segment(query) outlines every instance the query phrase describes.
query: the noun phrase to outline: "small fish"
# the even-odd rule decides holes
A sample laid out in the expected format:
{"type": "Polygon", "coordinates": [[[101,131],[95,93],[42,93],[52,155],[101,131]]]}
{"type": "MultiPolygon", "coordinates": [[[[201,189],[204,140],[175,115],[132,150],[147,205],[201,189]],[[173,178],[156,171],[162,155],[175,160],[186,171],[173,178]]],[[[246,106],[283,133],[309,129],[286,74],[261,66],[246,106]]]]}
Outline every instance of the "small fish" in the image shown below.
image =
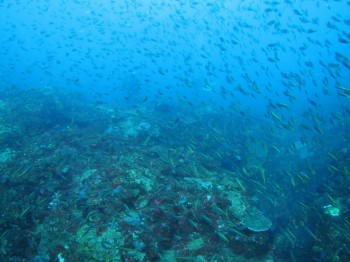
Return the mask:
{"type": "Polygon", "coordinates": [[[229,243],[229,239],[222,233],[221,232],[217,232],[217,234],[221,240],[222,240],[227,243],[229,243]]]}
{"type": "Polygon", "coordinates": [[[174,121],[174,125],[178,124],[180,121],[180,117],[177,117],[174,121]]]}
{"type": "Polygon", "coordinates": [[[299,204],[300,205],[304,208],[306,209],[310,209],[310,207],[303,203],[299,201],[297,201],[299,204]]]}
{"type": "Polygon", "coordinates": [[[148,100],[148,96],[146,96],[139,102],[142,103],[143,103],[147,101],[148,100]]]}
{"type": "Polygon", "coordinates": [[[201,214],[199,217],[200,219],[210,225],[213,225],[213,220],[208,217],[204,214],[201,214]]]}
{"type": "Polygon", "coordinates": [[[291,94],[288,90],[286,90],[282,93],[285,95],[290,98],[291,102],[292,101],[296,100],[296,97],[291,94]]]}
{"type": "Polygon", "coordinates": [[[245,186],[244,186],[240,180],[236,177],[237,184],[238,184],[242,192],[245,192],[246,190],[245,186]]]}
{"type": "Polygon", "coordinates": [[[297,177],[304,183],[308,183],[311,179],[308,175],[303,172],[299,172],[301,173],[297,174],[297,177]]]}
{"type": "Polygon", "coordinates": [[[337,157],[329,152],[326,153],[337,162],[338,162],[338,161],[337,157]]]}
{"type": "Polygon", "coordinates": [[[348,40],[342,37],[339,37],[338,40],[340,43],[348,44],[350,42],[348,40]]]}
{"type": "Polygon", "coordinates": [[[289,109],[291,107],[287,104],[283,103],[276,103],[276,105],[277,107],[289,109]]]}
{"type": "Polygon", "coordinates": [[[327,168],[331,173],[341,173],[341,170],[338,168],[332,165],[328,165],[327,168]]]}
{"type": "Polygon", "coordinates": [[[350,95],[350,89],[344,87],[339,84],[337,84],[336,87],[337,89],[345,93],[349,93],[350,95]]]}
{"type": "Polygon", "coordinates": [[[266,182],[266,177],[264,168],[260,165],[262,164],[259,164],[259,172],[260,172],[264,185],[266,182]]]}
{"type": "Polygon", "coordinates": [[[279,122],[283,122],[282,121],[281,117],[277,115],[274,111],[270,111],[272,116],[273,116],[273,118],[279,122]]]}
{"type": "Polygon", "coordinates": [[[189,219],[189,223],[198,230],[199,230],[198,224],[196,223],[191,219],[189,219]]]}
{"type": "Polygon", "coordinates": [[[19,216],[21,219],[32,207],[33,206],[29,206],[25,208],[19,216]]]}
{"type": "Polygon", "coordinates": [[[279,153],[281,152],[280,149],[277,149],[279,148],[273,145],[271,145],[272,148],[279,153]]]}
{"type": "Polygon", "coordinates": [[[317,236],[313,233],[311,231],[308,227],[304,226],[306,227],[304,227],[305,229],[314,239],[316,242],[318,240],[317,236]]]}
{"type": "Polygon", "coordinates": [[[323,135],[324,133],[323,129],[318,125],[314,125],[314,129],[319,132],[319,133],[323,135]]]}

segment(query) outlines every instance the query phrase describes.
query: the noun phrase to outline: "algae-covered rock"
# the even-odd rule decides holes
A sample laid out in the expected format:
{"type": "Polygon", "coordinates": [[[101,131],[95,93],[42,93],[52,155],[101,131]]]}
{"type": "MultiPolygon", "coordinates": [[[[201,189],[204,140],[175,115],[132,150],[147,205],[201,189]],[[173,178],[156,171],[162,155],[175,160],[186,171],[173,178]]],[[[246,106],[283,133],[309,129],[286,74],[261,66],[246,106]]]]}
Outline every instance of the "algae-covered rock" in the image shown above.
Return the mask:
{"type": "Polygon", "coordinates": [[[79,243],[78,252],[82,253],[86,257],[90,259],[94,259],[98,261],[108,261],[115,262],[122,261],[120,257],[120,248],[124,243],[124,239],[121,233],[116,228],[112,227],[107,228],[101,235],[97,234],[96,229],[89,226],[90,225],[84,224],[76,234],[76,241],[79,243]]]}
{"type": "Polygon", "coordinates": [[[255,208],[250,208],[243,217],[241,224],[248,229],[252,231],[257,232],[267,231],[272,225],[272,224],[271,220],[266,217],[262,212],[255,208]]]}
{"type": "Polygon", "coordinates": [[[242,219],[245,214],[248,207],[248,204],[245,202],[243,197],[239,193],[235,192],[231,191],[233,192],[229,192],[228,199],[231,203],[230,212],[238,219],[242,219]]]}
{"type": "Polygon", "coordinates": [[[203,238],[197,238],[192,240],[187,244],[187,246],[188,250],[195,251],[200,249],[204,246],[204,242],[203,238]]]}
{"type": "Polygon", "coordinates": [[[6,150],[0,151],[0,164],[3,163],[7,162],[8,161],[14,156],[14,152],[10,149],[8,148],[4,149],[6,150]]]}

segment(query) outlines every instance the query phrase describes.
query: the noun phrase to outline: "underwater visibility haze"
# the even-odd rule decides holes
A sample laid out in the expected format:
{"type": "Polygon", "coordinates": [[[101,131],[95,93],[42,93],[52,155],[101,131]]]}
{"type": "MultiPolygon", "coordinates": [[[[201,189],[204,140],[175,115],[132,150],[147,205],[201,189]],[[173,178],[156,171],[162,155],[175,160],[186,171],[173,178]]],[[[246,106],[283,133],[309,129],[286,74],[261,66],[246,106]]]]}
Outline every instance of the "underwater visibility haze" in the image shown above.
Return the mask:
{"type": "Polygon", "coordinates": [[[228,1],[165,0],[35,1],[1,0],[0,8],[0,261],[25,261],[159,261],[163,262],[182,261],[212,262],[237,261],[350,261],[350,0],[246,0],[228,1]]]}

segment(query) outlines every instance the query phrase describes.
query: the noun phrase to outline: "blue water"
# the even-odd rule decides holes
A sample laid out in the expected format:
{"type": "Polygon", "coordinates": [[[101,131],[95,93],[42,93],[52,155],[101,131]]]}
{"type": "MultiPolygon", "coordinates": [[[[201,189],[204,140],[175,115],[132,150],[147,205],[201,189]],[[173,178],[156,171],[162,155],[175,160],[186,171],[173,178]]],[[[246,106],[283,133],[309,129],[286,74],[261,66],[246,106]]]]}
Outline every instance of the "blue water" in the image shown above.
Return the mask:
{"type": "MultiPolygon", "coordinates": [[[[212,231],[217,238],[193,233],[176,232],[171,244],[160,244],[169,234],[154,237],[154,242],[163,247],[156,252],[175,250],[175,255],[168,260],[149,251],[146,241],[140,237],[120,245],[119,255],[111,254],[111,261],[180,261],[244,261],[252,257],[257,261],[350,261],[349,189],[350,185],[350,30],[349,1],[301,1],[296,0],[274,1],[186,1],[182,0],[144,1],[10,1],[2,0],[0,4],[0,89],[4,106],[2,118],[4,129],[23,125],[24,133],[16,133],[19,139],[30,139],[24,135],[30,133],[31,143],[15,144],[16,136],[7,135],[1,140],[3,157],[33,148],[42,134],[54,141],[60,137],[80,133],[88,140],[96,136],[95,145],[106,141],[98,136],[111,138],[113,131],[118,139],[105,154],[118,155],[118,161],[142,150],[156,154],[160,165],[167,163],[169,174],[179,179],[169,191],[169,197],[181,201],[180,195],[174,196],[176,185],[186,185],[185,171],[175,169],[185,161],[196,177],[203,179],[195,170],[200,158],[213,160],[211,171],[231,178],[242,195],[246,194],[251,206],[258,209],[273,222],[268,234],[263,235],[266,251],[249,255],[250,246],[244,241],[237,246],[232,233],[207,224],[219,224],[218,213],[185,217],[195,233],[202,222],[206,231],[212,231]],[[83,131],[62,131],[61,135],[53,135],[51,131],[64,126],[83,131]],[[179,247],[196,241],[200,248],[187,247],[187,252],[181,252],[179,247]],[[213,250],[202,247],[219,241],[224,247],[213,250]],[[26,111],[36,103],[39,109],[35,112],[26,111]],[[162,147],[162,153],[152,151],[156,145],[162,147]],[[79,93],[85,100],[73,99],[79,93]],[[173,174],[184,171],[180,179],[173,174]],[[93,107],[106,111],[97,113],[93,107]],[[15,112],[10,120],[9,112],[15,112]]],[[[62,240],[54,247],[39,248],[40,244],[21,254],[16,254],[7,243],[23,248],[24,243],[7,239],[11,227],[6,219],[0,223],[5,261],[24,261],[58,259],[58,255],[83,261],[104,261],[93,256],[71,255],[82,251],[78,244],[62,248],[62,240]]],[[[137,204],[124,203],[120,217],[113,220],[107,215],[109,223],[128,218],[125,227],[133,228],[133,218],[140,229],[149,214],[130,210],[140,208],[137,204]]],[[[34,172],[36,166],[26,169],[28,163],[24,162],[0,162],[4,170],[20,173],[34,172]]],[[[70,179],[64,170],[68,170],[76,153],[64,155],[54,169],[60,170],[58,180],[70,179]]],[[[119,181],[111,196],[118,198],[129,192],[128,186],[119,181]]],[[[156,203],[153,211],[168,201],[159,198],[158,188],[147,197],[156,203]]],[[[97,157],[98,146],[90,147],[92,168],[104,161],[97,157]]],[[[97,197],[86,187],[76,189],[81,199],[97,197]]],[[[17,183],[5,178],[4,193],[17,183]]],[[[48,199],[53,203],[55,196],[65,194],[50,190],[48,199]]],[[[261,235],[247,231],[253,242],[261,235]]],[[[72,147],[83,144],[83,140],[72,142],[66,142],[72,147]]],[[[218,205],[231,220],[228,207],[218,205]]],[[[223,191],[228,184],[226,180],[216,190],[223,191]]],[[[83,212],[97,214],[95,209],[88,208],[83,212]]],[[[33,222],[33,231],[38,231],[39,222],[33,222]]],[[[189,193],[191,186],[182,190],[189,193]]],[[[18,225],[25,222],[19,218],[18,225]]],[[[42,168],[40,172],[51,172],[42,168]]]]}

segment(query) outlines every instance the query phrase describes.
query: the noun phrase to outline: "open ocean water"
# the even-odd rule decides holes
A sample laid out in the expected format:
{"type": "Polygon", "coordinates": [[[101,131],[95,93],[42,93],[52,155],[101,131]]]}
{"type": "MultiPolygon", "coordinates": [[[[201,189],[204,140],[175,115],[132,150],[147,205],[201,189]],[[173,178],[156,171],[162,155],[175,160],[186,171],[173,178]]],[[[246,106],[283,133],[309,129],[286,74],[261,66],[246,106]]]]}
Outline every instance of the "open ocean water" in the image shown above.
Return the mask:
{"type": "Polygon", "coordinates": [[[0,0],[0,261],[69,262],[101,261],[220,262],[297,262],[350,261],[350,0],[239,0],[235,1],[183,0],[106,0],[94,1],[0,0]]]}

